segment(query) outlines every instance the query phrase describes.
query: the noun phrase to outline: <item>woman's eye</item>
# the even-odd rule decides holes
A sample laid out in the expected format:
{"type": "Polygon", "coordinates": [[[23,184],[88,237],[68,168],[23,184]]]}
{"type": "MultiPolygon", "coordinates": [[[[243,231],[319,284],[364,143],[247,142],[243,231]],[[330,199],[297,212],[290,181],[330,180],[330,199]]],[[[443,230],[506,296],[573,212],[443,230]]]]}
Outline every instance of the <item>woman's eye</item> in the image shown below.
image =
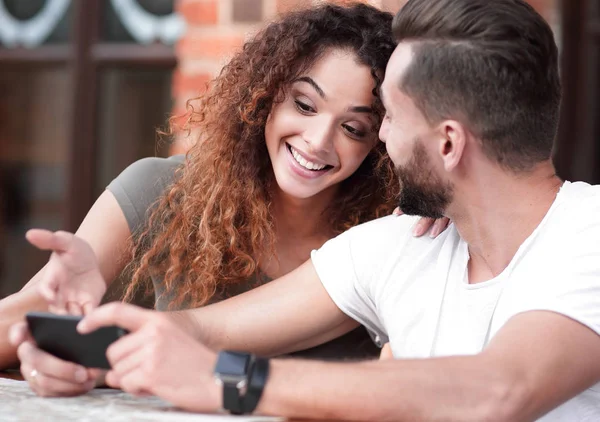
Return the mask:
{"type": "Polygon", "coordinates": [[[295,102],[296,108],[300,111],[304,113],[308,113],[316,111],[311,107],[311,106],[298,100],[293,101],[295,102]]]}
{"type": "Polygon", "coordinates": [[[343,125],[342,125],[346,131],[350,133],[351,135],[355,137],[360,138],[364,137],[366,134],[366,132],[349,125],[345,124],[343,125]]]}

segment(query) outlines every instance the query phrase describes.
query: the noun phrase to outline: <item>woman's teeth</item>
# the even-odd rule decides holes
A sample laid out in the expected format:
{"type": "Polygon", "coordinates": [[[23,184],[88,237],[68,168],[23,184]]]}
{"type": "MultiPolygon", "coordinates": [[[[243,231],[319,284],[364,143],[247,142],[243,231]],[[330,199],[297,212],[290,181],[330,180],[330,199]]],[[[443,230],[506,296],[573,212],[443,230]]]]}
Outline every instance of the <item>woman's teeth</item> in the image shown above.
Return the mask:
{"type": "Polygon", "coordinates": [[[323,169],[327,166],[324,164],[318,164],[305,160],[294,148],[290,146],[290,150],[295,160],[303,167],[309,170],[317,171],[323,169]]]}

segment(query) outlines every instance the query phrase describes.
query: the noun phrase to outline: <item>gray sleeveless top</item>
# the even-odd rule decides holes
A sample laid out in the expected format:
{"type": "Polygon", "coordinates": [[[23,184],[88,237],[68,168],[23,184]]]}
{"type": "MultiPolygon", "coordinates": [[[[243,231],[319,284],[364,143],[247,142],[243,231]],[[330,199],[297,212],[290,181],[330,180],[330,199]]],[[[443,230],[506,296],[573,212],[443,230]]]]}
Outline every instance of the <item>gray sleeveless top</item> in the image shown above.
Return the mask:
{"type": "MultiPolygon", "coordinates": [[[[107,188],[115,197],[124,214],[131,232],[134,236],[141,233],[158,199],[174,181],[175,171],[184,163],[184,155],[179,155],[167,158],[158,158],[152,157],[144,158],[132,164],[110,183],[107,188]]],[[[330,359],[343,359],[370,358],[378,356],[379,350],[362,326],[342,336],[322,345],[304,351],[293,353],[294,356],[309,358],[330,359]]],[[[155,308],[162,311],[167,309],[169,296],[162,294],[163,290],[160,279],[152,278],[155,294],[155,308]]],[[[253,278],[238,286],[232,291],[228,291],[229,297],[247,291],[261,283],[253,278]]],[[[227,297],[216,297],[212,302],[221,300],[227,297]]],[[[271,280],[265,278],[262,282],[267,282],[271,280]]]]}

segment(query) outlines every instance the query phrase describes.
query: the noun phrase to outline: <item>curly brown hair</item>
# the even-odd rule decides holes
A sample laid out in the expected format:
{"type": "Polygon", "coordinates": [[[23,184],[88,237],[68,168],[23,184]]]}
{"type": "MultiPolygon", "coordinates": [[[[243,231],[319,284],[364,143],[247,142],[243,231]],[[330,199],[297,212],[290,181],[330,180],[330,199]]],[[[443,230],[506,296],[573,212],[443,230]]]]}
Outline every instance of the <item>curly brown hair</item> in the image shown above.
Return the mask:
{"type": "MultiPolygon", "coordinates": [[[[335,48],[354,52],[361,63],[370,67],[374,82],[375,106],[378,116],[375,131],[380,124],[383,108],[377,96],[386,64],[395,46],[391,30],[392,15],[367,5],[359,4],[344,7],[330,4],[294,12],[267,26],[243,47],[209,85],[206,94],[196,99],[197,107],[187,102],[191,113],[186,126],[199,130],[201,140],[191,148],[175,182],[160,199],[147,224],[138,237],[134,235],[133,278],[125,294],[125,300],[131,300],[138,287],[156,275],[162,277],[163,294],[167,294],[173,306],[200,306],[210,301],[217,292],[223,293],[231,286],[259,275],[258,255],[266,253],[275,254],[274,227],[271,212],[271,187],[274,177],[264,137],[265,124],[273,105],[284,100],[286,88],[328,50],[335,48]]],[[[398,191],[397,183],[383,144],[379,142],[354,174],[343,182],[337,196],[327,209],[327,217],[333,226],[327,229],[336,234],[358,224],[391,212],[394,206],[391,199],[398,191]]]]}

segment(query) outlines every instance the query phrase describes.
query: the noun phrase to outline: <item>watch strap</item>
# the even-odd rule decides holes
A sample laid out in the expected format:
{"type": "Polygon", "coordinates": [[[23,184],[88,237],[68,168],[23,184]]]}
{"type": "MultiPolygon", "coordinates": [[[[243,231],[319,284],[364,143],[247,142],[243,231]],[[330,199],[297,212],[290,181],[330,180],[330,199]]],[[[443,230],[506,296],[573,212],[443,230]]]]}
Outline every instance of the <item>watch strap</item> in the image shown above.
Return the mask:
{"type": "Polygon", "coordinates": [[[249,372],[250,370],[246,393],[242,399],[242,406],[244,413],[251,413],[256,409],[261,397],[269,375],[269,360],[266,358],[254,357],[253,362],[251,362],[249,372]]]}
{"type": "Polygon", "coordinates": [[[223,408],[228,410],[231,414],[243,414],[242,397],[240,396],[240,392],[237,386],[230,384],[223,383],[223,408]]]}
{"type": "Polygon", "coordinates": [[[248,379],[254,359],[253,355],[244,352],[230,351],[220,351],[218,357],[214,372],[216,379],[222,388],[222,404],[224,409],[234,414],[243,414],[243,393],[247,387],[248,379]]]}

